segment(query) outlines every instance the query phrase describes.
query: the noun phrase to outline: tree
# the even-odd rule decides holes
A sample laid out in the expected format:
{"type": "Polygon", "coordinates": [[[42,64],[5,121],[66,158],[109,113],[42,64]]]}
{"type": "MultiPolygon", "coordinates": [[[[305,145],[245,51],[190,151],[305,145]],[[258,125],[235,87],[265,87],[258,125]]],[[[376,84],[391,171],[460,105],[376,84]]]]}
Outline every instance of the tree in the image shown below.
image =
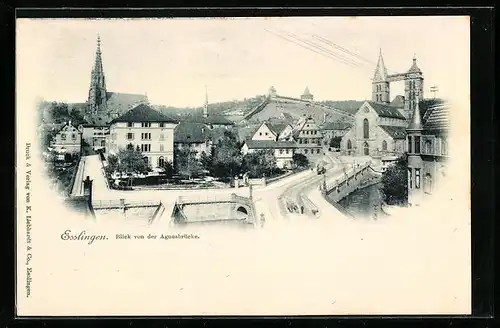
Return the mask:
{"type": "Polygon", "coordinates": [[[208,155],[204,150],[200,155],[200,163],[203,170],[206,171],[211,172],[213,163],[213,155],[212,157],[213,149],[208,155]]]}
{"type": "Polygon", "coordinates": [[[219,138],[217,138],[214,143],[215,145],[212,152],[212,161],[211,174],[216,177],[226,179],[240,173],[242,162],[242,157],[237,139],[233,132],[229,131],[225,131],[219,138]]]}
{"type": "Polygon", "coordinates": [[[173,163],[170,161],[164,161],[162,168],[163,169],[162,174],[163,174],[168,178],[172,178],[175,172],[173,163]]]}
{"type": "Polygon", "coordinates": [[[242,170],[248,172],[250,177],[255,178],[261,177],[264,175],[269,176],[277,172],[278,170],[275,157],[272,150],[261,150],[247,154],[243,157],[242,170]]]}
{"type": "Polygon", "coordinates": [[[194,176],[198,176],[201,172],[201,165],[199,161],[196,157],[196,151],[192,150],[188,148],[177,148],[176,151],[176,170],[181,176],[185,176],[190,179],[194,176]]]}
{"type": "Polygon", "coordinates": [[[303,168],[309,166],[309,162],[308,158],[304,155],[303,154],[295,153],[292,158],[293,162],[296,167],[303,168]]]}
{"type": "Polygon", "coordinates": [[[113,154],[110,154],[107,159],[107,164],[108,164],[105,168],[106,173],[110,175],[117,171],[119,167],[119,160],[117,156],[113,154]]]}
{"type": "MultiPolygon", "coordinates": [[[[121,149],[118,154],[118,163],[117,171],[122,173],[126,173],[131,175],[136,174],[146,174],[149,170],[149,166],[138,146],[135,150],[132,144],[129,144],[125,149],[121,149]]],[[[131,185],[133,180],[130,180],[131,185]]]]}
{"type": "Polygon", "coordinates": [[[384,202],[389,205],[403,205],[407,204],[408,198],[408,189],[407,184],[408,180],[408,174],[407,172],[408,168],[407,155],[402,155],[396,162],[394,165],[389,166],[386,170],[382,175],[381,182],[382,182],[381,191],[383,198],[384,202]]]}

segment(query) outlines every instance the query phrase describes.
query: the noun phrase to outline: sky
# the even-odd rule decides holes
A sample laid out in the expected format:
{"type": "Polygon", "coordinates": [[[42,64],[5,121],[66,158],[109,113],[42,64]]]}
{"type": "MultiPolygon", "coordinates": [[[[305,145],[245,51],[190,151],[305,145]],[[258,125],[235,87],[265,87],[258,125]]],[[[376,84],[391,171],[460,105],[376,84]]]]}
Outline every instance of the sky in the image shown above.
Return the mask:
{"type": "MultiPolygon", "coordinates": [[[[16,38],[18,92],[33,95],[52,101],[83,102],[87,100],[91,71],[95,57],[97,34],[101,37],[102,58],[108,91],[130,93],[147,94],[151,103],[182,107],[189,106],[202,106],[207,85],[209,102],[239,100],[267,93],[270,86],[274,86],[280,96],[299,97],[307,85],[316,100],[363,100],[371,98],[371,81],[380,49],[389,73],[406,72],[410,68],[414,54],[424,75],[424,97],[432,97],[428,87],[436,84],[440,90],[435,96],[447,98],[469,97],[469,18],[459,16],[422,16],[418,17],[309,17],[158,19],[18,19],[16,38]],[[293,36],[310,43],[317,51],[319,46],[335,54],[333,58],[322,55],[291,42],[293,36]],[[349,60],[349,65],[339,60],[339,56],[349,60]],[[288,33],[288,39],[275,35],[288,33]]],[[[403,92],[403,82],[391,84],[391,98],[403,92]]]]}

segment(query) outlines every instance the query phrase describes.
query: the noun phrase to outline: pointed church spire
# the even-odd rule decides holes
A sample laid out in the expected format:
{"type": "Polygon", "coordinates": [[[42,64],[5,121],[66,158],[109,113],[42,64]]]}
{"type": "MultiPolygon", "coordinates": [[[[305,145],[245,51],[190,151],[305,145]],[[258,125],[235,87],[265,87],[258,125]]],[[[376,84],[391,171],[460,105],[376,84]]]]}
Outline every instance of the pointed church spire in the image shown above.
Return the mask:
{"type": "Polygon", "coordinates": [[[418,67],[417,62],[416,54],[414,53],[412,66],[411,67],[409,70],[409,72],[421,72],[420,68],[418,67]]]}
{"type": "Polygon", "coordinates": [[[411,122],[407,128],[407,130],[417,131],[421,131],[422,129],[421,115],[419,105],[419,98],[418,94],[416,94],[415,103],[415,108],[412,117],[411,122]]]}
{"type": "Polygon", "coordinates": [[[208,94],[207,87],[205,84],[205,100],[203,112],[203,117],[208,117],[208,94]]]}
{"type": "Polygon", "coordinates": [[[104,109],[106,107],[107,95],[106,88],[105,79],[102,62],[101,43],[100,35],[98,33],[97,38],[97,45],[96,49],[95,62],[91,74],[91,85],[90,85],[88,101],[90,108],[91,112],[94,112],[100,109],[104,109]]]}
{"type": "Polygon", "coordinates": [[[373,80],[376,81],[385,81],[387,77],[387,70],[385,66],[382,54],[382,52],[381,47],[379,51],[379,56],[373,80]]]}

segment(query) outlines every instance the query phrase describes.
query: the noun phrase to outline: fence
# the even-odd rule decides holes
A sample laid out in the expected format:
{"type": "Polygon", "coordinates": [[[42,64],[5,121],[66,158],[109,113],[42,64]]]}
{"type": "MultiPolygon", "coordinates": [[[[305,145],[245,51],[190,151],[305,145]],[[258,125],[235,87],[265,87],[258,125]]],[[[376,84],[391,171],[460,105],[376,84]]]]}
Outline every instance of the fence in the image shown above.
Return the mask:
{"type": "Polygon", "coordinates": [[[69,196],[79,196],[83,195],[83,187],[85,159],[85,157],[79,156],[79,157],[76,169],[74,171],[70,184],[69,193],[68,191],[69,196]]]}
{"type": "Polygon", "coordinates": [[[126,201],[123,199],[119,199],[117,200],[92,200],[92,207],[95,209],[103,209],[122,208],[145,207],[154,207],[162,205],[162,202],[135,201],[126,201]]]}

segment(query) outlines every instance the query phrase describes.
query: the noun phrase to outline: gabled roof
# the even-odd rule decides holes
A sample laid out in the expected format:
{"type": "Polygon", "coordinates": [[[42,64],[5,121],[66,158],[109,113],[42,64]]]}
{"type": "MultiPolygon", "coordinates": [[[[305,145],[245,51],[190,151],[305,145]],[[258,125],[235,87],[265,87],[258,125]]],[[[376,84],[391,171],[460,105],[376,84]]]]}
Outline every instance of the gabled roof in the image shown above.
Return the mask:
{"type": "Polygon", "coordinates": [[[398,95],[391,101],[390,105],[399,108],[403,108],[404,106],[404,96],[400,95],[398,95]]]}
{"type": "Polygon", "coordinates": [[[404,120],[405,118],[398,109],[399,108],[390,105],[379,103],[372,101],[367,101],[367,102],[377,113],[379,117],[393,118],[398,119],[402,119],[404,120]]]}
{"type": "Polygon", "coordinates": [[[288,125],[289,127],[289,124],[283,123],[273,123],[265,122],[265,123],[272,132],[277,136],[279,136],[288,125]]]}
{"type": "Polygon", "coordinates": [[[119,117],[111,121],[111,124],[118,122],[153,122],[174,123],[178,123],[177,121],[155,110],[147,104],[140,104],[135,107],[119,117]]]}
{"type": "Polygon", "coordinates": [[[287,148],[296,148],[297,144],[293,141],[288,141],[260,140],[246,140],[245,143],[249,149],[266,149],[287,148]]]}
{"type": "Polygon", "coordinates": [[[429,109],[423,127],[424,130],[448,130],[450,122],[449,115],[449,108],[445,105],[438,105],[429,109]]]}
{"type": "Polygon", "coordinates": [[[64,123],[60,126],[58,128],[57,133],[61,132],[66,129],[66,128],[71,127],[78,131],[79,133],[78,127],[73,124],[70,122],[66,122],[64,123]]]}
{"type": "Polygon", "coordinates": [[[406,131],[406,127],[390,126],[379,125],[380,127],[381,128],[394,139],[405,139],[407,134],[406,131]]]}
{"type": "Polygon", "coordinates": [[[187,122],[180,122],[176,127],[174,131],[174,142],[179,143],[203,143],[210,138],[210,133],[208,128],[203,123],[187,122]]]}

